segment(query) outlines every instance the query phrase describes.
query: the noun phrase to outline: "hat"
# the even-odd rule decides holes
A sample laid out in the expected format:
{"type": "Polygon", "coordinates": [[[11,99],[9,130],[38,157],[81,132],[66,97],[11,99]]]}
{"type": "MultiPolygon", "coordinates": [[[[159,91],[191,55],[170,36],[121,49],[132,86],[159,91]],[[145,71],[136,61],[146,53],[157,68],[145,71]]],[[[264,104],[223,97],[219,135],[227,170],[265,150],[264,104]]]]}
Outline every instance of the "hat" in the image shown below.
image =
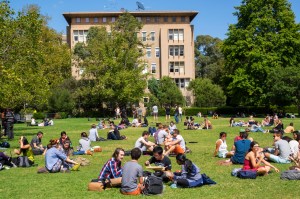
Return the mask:
{"type": "Polygon", "coordinates": [[[240,132],[241,133],[246,132],[245,129],[240,129],[239,133],[240,132]]]}

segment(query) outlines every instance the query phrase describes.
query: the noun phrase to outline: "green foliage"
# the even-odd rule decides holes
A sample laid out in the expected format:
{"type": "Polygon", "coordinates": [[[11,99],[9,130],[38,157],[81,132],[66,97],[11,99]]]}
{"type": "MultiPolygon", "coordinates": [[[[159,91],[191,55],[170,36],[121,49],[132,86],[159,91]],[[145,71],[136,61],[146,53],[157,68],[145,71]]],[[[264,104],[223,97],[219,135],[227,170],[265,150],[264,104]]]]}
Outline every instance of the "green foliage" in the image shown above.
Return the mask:
{"type": "Polygon", "coordinates": [[[243,0],[241,5],[237,7],[237,12],[233,14],[238,17],[238,23],[229,26],[228,39],[225,39],[222,50],[225,58],[225,70],[227,73],[227,77],[224,83],[227,87],[227,95],[231,104],[265,104],[269,103],[270,97],[276,94],[270,92],[270,83],[273,75],[269,72],[275,70],[279,72],[289,67],[299,67],[300,55],[300,42],[300,25],[295,22],[295,16],[291,9],[290,3],[286,0],[269,0],[265,1],[257,0],[243,0]]]}
{"type": "Polygon", "coordinates": [[[221,106],[225,105],[226,101],[226,97],[221,87],[215,84],[213,84],[211,80],[206,78],[202,79],[203,78],[198,78],[192,81],[191,81],[189,85],[188,90],[192,90],[195,97],[195,105],[201,107],[220,106],[221,106]]]}
{"type": "Polygon", "coordinates": [[[70,54],[67,46],[62,45],[60,36],[46,26],[46,18],[40,15],[38,6],[29,6],[21,12],[16,13],[9,7],[9,3],[2,1],[0,3],[0,39],[1,43],[0,48],[0,94],[1,98],[0,103],[0,107],[12,107],[10,108],[23,107],[24,103],[30,106],[42,106],[46,103],[50,88],[54,85],[59,84],[61,80],[70,75],[70,54]]]}
{"type": "Polygon", "coordinates": [[[103,102],[111,104],[121,104],[134,103],[140,100],[144,93],[144,90],[146,86],[146,75],[141,74],[143,68],[139,66],[141,55],[138,48],[142,46],[140,41],[135,34],[141,29],[142,24],[136,20],[133,16],[128,13],[123,13],[114,24],[113,22],[110,28],[111,32],[109,34],[105,28],[93,27],[89,30],[87,41],[87,45],[82,45],[78,47],[77,56],[81,57],[79,63],[79,67],[84,67],[83,82],[84,86],[80,87],[77,91],[77,96],[81,96],[81,98],[90,98],[94,99],[99,103],[103,102]]]}
{"type": "Polygon", "coordinates": [[[52,91],[52,95],[49,98],[48,103],[48,107],[50,112],[68,112],[70,113],[74,107],[74,102],[72,98],[71,93],[66,89],[59,88],[52,91]]]}
{"type": "Polygon", "coordinates": [[[33,114],[33,117],[36,119],[44,119],[46,117],[45,113],[41,112],[37,112],[33,114]]]}
{"type": "Polygon", "coordinates": [[[151,97],[150,96],[150,103],[152,105],[156,104],[162,106],[167,105],[176,106],[174,105],[179,105],[184,103],[184,98],[180,90],[176,84],[172,79],[172,78],[164,76],[159,81],[154,78],[148,80],[148,86],[149,90],[153,96],[151,97]],[[155,99],[151,99],[151,98],[154,98],[155,99]]]}
{"type": "Polygon", "coordinates": [[[221,51],[221,47],[223,43],[221,39],[217,38],[214,38],[208,35],[200,35],[196,37],[195,44],[195,53],[196,73],[196,77],[207,78],[211,79],[214,83],[220,84],[221,82],[222,77],[224,74],[224,57],[221,51]]]}

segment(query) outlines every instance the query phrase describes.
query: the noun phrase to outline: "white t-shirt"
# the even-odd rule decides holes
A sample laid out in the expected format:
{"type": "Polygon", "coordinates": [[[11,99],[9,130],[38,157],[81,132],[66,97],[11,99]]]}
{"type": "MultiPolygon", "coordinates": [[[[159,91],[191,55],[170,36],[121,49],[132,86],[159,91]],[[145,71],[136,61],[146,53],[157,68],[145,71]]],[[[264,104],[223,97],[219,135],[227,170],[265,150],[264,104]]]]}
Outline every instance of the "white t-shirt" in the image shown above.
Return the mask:
{"type": "Polygon", "coordinates": [[[147,149],[147,148],[144,144],[143,142],[147,142],[148,141],[143,138],[145,137],[142,137],[138,138],[135,144],[135,148],[138,148],[142,150],[140,151],[146,151],[147,149]]]}
{"type": "Polygon", "coordinates": [[[186,149],[185,145],[185,141],[183,137],[181,135],[177,135],[176,138],[176,140],[180,140],[179,144],[181,148],[185,151],[186,149]]]}
{"type": "Polygon", "coordinates": [[[295,140],[291,140],[289,143],[291,150],[291,151],[294,155],[293,156],[295,159],[298,155],[299,151],[299,143],[295,140]]]}
{"type": "Polygon", "coordinates": [[[182,114],[182,108],[180,106],[178,109],[179,114],[182,114]]]}
{"type": "Polygon", "coordinates": [[[154,113],[158,113],[158,108],[155,104],[155,107],[154,105],[152,109],[154,113]]]}

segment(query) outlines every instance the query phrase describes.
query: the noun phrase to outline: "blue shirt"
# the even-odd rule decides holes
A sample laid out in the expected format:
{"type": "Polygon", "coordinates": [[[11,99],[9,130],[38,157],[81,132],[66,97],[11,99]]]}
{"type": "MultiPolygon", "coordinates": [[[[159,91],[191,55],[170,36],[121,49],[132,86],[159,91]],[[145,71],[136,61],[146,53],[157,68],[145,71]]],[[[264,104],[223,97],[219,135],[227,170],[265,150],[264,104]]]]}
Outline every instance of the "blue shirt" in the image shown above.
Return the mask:
{"type": "Polygon", "coordinates": [[[231,160],[235,164],[244,164],[244,160],[246,155],[250,148],[250,144],[251,142],[252,141],[248,140],[242,139],[244,140],[239,140],[234,143],[235,147],[235,151],[234,155],[231,160]]]}
{"type": "Polygon", "coordinates": [[[57,147],[53,147],[51,148],[46,151],[45,158],[45,165],[48,170],[52,170],[53,166],[56,164],[59,159],[64,160],[68,159],[67,158],[67,156],[56,148],[57,147]]]}

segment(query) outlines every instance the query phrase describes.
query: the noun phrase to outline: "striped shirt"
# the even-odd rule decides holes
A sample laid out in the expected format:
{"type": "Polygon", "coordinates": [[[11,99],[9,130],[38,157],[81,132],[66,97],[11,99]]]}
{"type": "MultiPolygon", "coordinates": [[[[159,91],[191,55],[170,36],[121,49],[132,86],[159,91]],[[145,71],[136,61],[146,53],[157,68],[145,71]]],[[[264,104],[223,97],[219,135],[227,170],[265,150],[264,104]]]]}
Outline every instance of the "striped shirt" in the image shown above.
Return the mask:
{"type": "Polygon", "coordinates": [[[122,176],[122,172],[121,161],[115,160],[115,158],[112,158],[106,162],[101,171],[98,177],[98,179],[102,180],[114,178],[118,178],[122,176]]]}

